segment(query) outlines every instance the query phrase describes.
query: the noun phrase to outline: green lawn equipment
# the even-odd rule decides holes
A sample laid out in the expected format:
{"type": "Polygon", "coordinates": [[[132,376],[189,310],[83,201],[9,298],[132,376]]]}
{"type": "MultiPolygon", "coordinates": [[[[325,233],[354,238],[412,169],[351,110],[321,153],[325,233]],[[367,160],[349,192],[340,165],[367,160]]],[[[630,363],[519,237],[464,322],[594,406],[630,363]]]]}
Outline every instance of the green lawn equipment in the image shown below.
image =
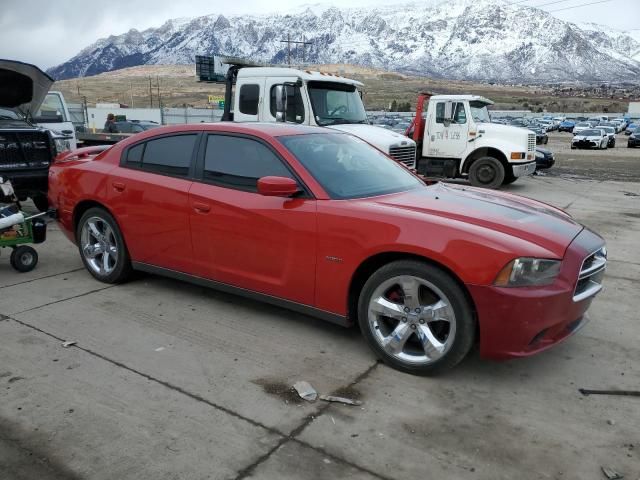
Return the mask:
{"type": "Polygon", "coordinates": [[[27,244],[35,244],[44,242],[46,238],[46,222],[44,217],[53,212],[46,212],[33,215],[21,211],[19,203],[16,199],[9,181],[4,181],[0,176],[0,201],[8,200],[13,203],[0,205],[0,251],[5,248],[11,248],[10,262],[13,268],[19,272],[27,272],[34,269],[38,261],[38,255],[36,250],[27,244]]]}

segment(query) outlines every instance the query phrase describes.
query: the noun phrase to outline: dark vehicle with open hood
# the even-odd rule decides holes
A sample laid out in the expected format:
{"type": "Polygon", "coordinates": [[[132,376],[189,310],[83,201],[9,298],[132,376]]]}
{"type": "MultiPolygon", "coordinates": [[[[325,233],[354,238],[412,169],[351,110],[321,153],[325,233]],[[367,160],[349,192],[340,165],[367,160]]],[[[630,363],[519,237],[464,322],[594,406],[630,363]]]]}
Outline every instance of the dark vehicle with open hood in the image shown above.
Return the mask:
{"type": "Polygon", "coordinates": [[[53,159],[57,154],[69,149],[71,137],[35,125],[34,115],[44,100],[54,80],[36,66],[16,61],[0,59],[0,175],[10,180],[17,196],[21,200],[31,197],[37,208],[43,211],[48,208],[47,193],[48,171],[53,159]]]}

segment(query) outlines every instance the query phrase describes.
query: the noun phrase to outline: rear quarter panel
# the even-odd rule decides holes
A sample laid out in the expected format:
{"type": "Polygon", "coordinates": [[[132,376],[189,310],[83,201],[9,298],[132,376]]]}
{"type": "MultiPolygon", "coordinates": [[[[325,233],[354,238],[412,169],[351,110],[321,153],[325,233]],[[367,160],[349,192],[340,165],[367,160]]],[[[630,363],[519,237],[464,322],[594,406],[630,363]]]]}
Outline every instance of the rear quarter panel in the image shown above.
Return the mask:
{"type": "Polygon", "coordinates": [[[112,161],[113,152],[109,151],[106,156],[97,160],[85,159],[59,163],[52,165],[49,171],[49,185],[48,198],[51,206],[57,209],[58,221],[64,233],[75,244],[75,236],[73,220],[74,210],[80,202],[87,200],[95,201],[108,207],[107,202],[107,183],[110,173],[116,166],[112,161]]]}

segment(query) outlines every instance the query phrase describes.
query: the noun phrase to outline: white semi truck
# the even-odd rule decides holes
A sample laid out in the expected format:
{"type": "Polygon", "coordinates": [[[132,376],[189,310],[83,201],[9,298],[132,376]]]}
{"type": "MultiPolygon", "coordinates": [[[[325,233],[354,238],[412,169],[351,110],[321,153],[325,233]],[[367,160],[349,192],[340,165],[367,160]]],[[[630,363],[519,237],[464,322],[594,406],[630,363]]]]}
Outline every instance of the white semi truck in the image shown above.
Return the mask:
{"type": "Polygon", "coordinates": [[[270,122],[283,121],[300,124],[324,127],[350,133],[364,140],[410,168],[416,168],[416,143],[411,139],[398,133],[369,124],[361,96],[362,83],[340,76],[314,71],[289,68],[266,67],[254,66],[248,63],[229,60],[229,68],[226,75],[225,109],[222,121],[247,122],[270,122]],[[278,112],[277,108],[279,100],[285,111],[278,112]]]}
{"type": "Polygon", "coordinates": [[[418,145],[418,172],[428,177],[467,178],[472,185],[489,188],[498,188],[502,185],[512,183],[520,177],[533,174],[536,167],[535,157],[536,137],[534,132],[522,128],[492,123],[487,108],[493,102],[483,97],[474,95],[434,95],[423,93],[418,96],[416,115],[407,133],[418,145]]]}

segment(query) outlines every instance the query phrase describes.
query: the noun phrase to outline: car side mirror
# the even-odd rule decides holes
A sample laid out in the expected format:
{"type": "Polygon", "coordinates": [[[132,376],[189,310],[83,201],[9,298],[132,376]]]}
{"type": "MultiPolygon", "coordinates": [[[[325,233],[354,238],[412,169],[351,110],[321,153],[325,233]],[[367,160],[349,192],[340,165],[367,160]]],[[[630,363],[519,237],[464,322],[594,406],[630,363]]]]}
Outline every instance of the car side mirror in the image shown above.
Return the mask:
{"type": "Polygon", "coordinates": [[[301,191],[301,190],[297,182],[293,179],[287,177],[268,176],[258,179],[257,185],[258,193],[265,196],[291,197],[301,191]]]}

